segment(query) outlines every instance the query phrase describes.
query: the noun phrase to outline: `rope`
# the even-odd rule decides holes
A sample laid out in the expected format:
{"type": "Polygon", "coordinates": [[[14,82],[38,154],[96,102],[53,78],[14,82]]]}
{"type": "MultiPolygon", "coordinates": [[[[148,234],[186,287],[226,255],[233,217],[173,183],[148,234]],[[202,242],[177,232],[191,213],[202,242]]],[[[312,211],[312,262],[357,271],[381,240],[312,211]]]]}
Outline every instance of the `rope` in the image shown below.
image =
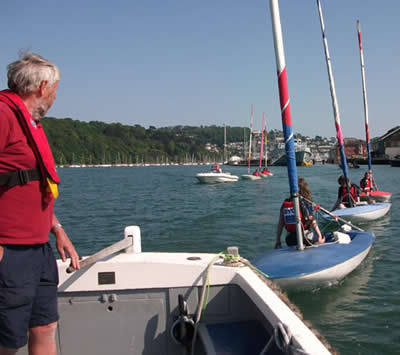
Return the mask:
{"type": "MultiPolygon", "coordinates": [[[[269,276],[250,263],[247,259],[243,258],[239,255],[235,255],[221,252],[211,259],[206,268],[205,273],[205,282],[204,282],[198,307],[194,323],[194,331],[191,346],[190,354],[194,355],[197,336],[198,328],[202,314],[204,314],[208,301],[210,286],[210,274],[211,266],[214,265],[217,260],[223,257],[224,259],[223,264],[230,267],[247,266],[256,273],[269,280],[269,276]]],[[[261,351],[260,355],[265,355],[275,341],[276,346],[285,354],[306,354],[301,348],[296,347],[292,344],[292,334],[288,326],[279,322],[274,328],[274,331],[265,347],[261,351]]]]}
{"type": "MultiPolygon", "coordinates": [[[[211,267],[221,256],[222,253],[219,253],[211,260],[207,266],[206,271],[205,277],[205,282],[203,283],[203,287],[200,300],[197,311],[195,321],[194,328],[194,332],[192,340],[191,349],[191,355],[194,355],[195,346],[197,335],[198,330],[198,326],[201,317],[202,311],[204,312],[206,305],[205,301],[206,299],[206,290],[209,289],[209,275],[211,267]]],[[[207,296],[207,301],[208,299],[208,294],[207,296]]]]}
{"type": "MultiPolygon", "coordinates": [[[[335,215],[326,209],[319,206],[319,209],[326,214],[333,218],[337,223],[341,222],[342,224],[346,224],[359,231],[363,232],[364,230],[356,226],[349,221],[346,220],[340,217],[335,215]]],[[[304,200],[309,203],[314,207],[316,204],[315,202],[311,201],[300,195],[300,199],[304,200]]]]}
{"type": "Polygon", "coordinates": [[[265,355],[270,349],[274,342],[279,350],[285,354],[307,354],[301,348],[297,347],[292,344],[292,334],[289,327],[282,323],[278,323],[274,328],[273,333],[265,347],[262,350],[259,355],[265,355]]]}

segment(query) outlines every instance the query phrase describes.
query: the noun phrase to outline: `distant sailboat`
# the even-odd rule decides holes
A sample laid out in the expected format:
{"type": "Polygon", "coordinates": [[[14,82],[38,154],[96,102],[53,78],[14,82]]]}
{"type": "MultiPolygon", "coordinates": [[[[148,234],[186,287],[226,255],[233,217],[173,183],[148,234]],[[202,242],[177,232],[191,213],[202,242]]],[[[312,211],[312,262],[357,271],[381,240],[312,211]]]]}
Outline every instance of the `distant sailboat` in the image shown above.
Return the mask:
{"type": "MultiPolygon", "coordinates": [[[[273,174],[268,168],[268,161],[267,163],[268,157],[267,137],[267,130],[265,122],[265,113],[263,113],[262,133],[262,137],[261,139],[262,143],[261,143],[264,147],[265,145],[265,158],[264,156],[265,162],[263,171],[261,171],[261,175],[264,177],[269,176],[273,176],[273,174]]],[[[261,169],[261,160],[260,162],[260,171],[261,169]]],[[[261,155],[262,157],[262,152],[261,155]]]]}
{"type": "Polygon", "coordinates": [[[248,151],[248,173],[246,174],[241,175],[242,179],[247,180],[260,180],[261,178],[260,176],[256,176],[250,173],[251,160],[252,152],[252,145],[253,125],[253,103],[251,106],[251,114],[250,129],[250,133],[248,151]]]}
{"type": "Polygon", "coordinates": [[[361,200],[368,200],[370,197],[374,200],[378,202],[386,202],[390,201],[392,194],[389,192],[380,191],[377,186],[374,179],[372,172],[372,162],[370,148],[369,121],[368,123],[368,107],[366,89],[365,72],[365,68],[361,35],[360,23],[357,19],[357,29],[359,45],[360,53],[361,76],[362,80],[363,101],[364,105],[365,126],[366,140],[368,159],[368,170],[371,176],[371,191],[367,194],[366,192],[362,192],[360,195],[361,200]]]}
{"type": "MultiPolygon", "coordinates": [[[[344,219],[355,222],[363,222],[372,221],[382,217],[387,214],[391,207],[391,203],[376,203],[372,204],[356,205],[351,201],[350,194],[349,176],[348,169],[347,160],[344,147],[344,140],[341,127],[339,109],[336,94],[330,55],[329,52],[327,38],[325,34],[325,26],[323,18],[320,0],[317,0],[317,5],[319,13],[324,50],[327,67],[334,118],[335,127],[340,150],[341,165],[346,182],[347,195],[349,199],[348,203],[351,207],[340,209],[335,209],[332,213],[344,219]]],[[[328,216],[326,217],[329,219],[332,217],[328,216]]]]}

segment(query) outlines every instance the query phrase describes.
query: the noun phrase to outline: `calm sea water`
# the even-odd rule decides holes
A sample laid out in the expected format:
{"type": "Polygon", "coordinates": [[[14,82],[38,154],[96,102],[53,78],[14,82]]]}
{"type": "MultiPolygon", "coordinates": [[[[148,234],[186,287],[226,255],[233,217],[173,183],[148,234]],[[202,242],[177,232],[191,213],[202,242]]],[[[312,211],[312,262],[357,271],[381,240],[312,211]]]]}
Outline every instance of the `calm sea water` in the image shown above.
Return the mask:
{"type": "MultiPolygon", "coordinates": [[[[56,203],[56,213],[76,247],[80,255],[89,255],[121,239],[125,225],[139,225],[142,229],[142,251],[180,251],[219,252],[232,245],[239,246],[241,255],[251,260],[273,247],[280,203],[289,193],[286,167],[271,168],[276,176],[260,181],[242,181],[232,184],[207,185],[199,184],[195,178],[196,173],[209,170],[208,166],[172,166],[166,167],[63,168],[58,170],[62,180],[59,198],[56,203]]],[[[375,178],[380,189],[393,192],[391,214],[376,222],[362,227],[375,233],[377,238],[369,255],[362,265],[338,285],[326,289],[289,294],[290,299],[300,308],[305,318],[311,321],[342,354],[400,354],[400,286],[399,282],[400,266],[400,169],[387,166],[374,166],[375,178]]],[[[310,184],[314,200],[330,210],[335,200],[337,192],[337,178],[341,172],[334,164],[298,168],[298,175],[306,178],[310,184]]],[[[361,169],[350,169],[350,176],[357,185],[365,170],[362,165],[361,169]]],[[[226,170],[238,175],[247,173],[247,167],[225,167],[226,170]]]]}

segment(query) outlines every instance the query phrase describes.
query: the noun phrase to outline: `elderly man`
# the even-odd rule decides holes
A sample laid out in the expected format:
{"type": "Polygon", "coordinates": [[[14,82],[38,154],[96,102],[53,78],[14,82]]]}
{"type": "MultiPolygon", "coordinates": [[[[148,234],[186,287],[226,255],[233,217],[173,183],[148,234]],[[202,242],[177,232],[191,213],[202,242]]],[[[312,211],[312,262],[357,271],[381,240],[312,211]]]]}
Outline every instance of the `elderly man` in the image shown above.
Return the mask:
{"type": "Polygon", "coordinates": [[[60,76],[58,68],[52,63],[36,54],[27,53],[17,61],[8,65],[8,90],[0,91],[0,288],[0,355],[15,354],[20,347],[26,345],[29,336],[29,354],[34,355],[56,355],[55,333],[58,319],[57,296],[58,272],[54,255],[49,242],[49,231],[55,236],[57,249],[64,261],[69,255],[73,267],[79,268],[79,256],[53,211],[54,200],[57,196],[59,179],[56,171],[53,157],[40,121],[46,114],[54,102],[60,76]]]}

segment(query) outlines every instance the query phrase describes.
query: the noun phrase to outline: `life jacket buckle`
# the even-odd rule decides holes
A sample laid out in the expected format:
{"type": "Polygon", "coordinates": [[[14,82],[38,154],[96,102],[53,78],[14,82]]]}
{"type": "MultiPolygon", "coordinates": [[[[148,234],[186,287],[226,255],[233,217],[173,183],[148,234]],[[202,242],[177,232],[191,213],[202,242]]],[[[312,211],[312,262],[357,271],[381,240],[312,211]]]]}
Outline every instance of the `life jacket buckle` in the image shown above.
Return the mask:
{"type": "Polygon", "coordinates": [[[24,185],[28,183],[29,182],[29,178],[27,170],[18,170],[18,175],[20,182],[21,185],[24,185]]]}

